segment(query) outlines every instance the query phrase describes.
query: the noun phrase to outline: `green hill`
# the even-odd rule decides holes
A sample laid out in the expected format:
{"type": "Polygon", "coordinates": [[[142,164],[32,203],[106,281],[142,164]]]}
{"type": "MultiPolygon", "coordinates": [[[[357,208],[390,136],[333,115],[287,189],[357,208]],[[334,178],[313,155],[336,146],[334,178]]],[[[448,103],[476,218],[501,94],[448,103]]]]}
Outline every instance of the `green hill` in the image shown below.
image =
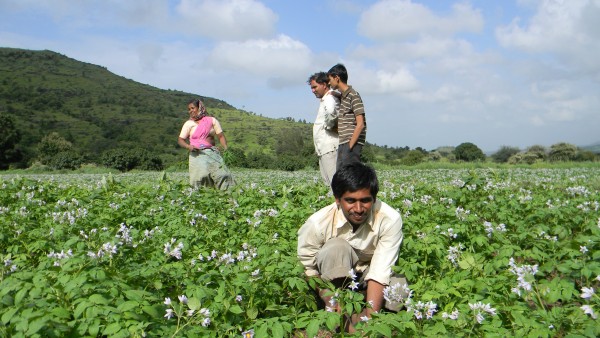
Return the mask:
{"type": "Polygon", "coordinates": [[[259,154],[280,154],[302,148],[306,152],[312,150],[311,124],[299,122],[290,119],[270,119],[237,109],[222,100],[206,97],[202,94],[160,89],[133,81],[111,73],[104,67],[78,61],[51,51],[35,51],[0,47],[0,114],[11,116],[22,136],[17,146],[23,154],[22,165],[28,165],[38,157],[37,146],[41,139],[52,132],[56,132],[72,143],[76,151],[86,156],[87,160],[97,163],[102,153],[110,149],[123,148],[142,148],[159,155],[167,166],[187,159],[185,150],[179,148],[176,141],[182,124],[187,118],[186,104],[191,98],[203,97],[210,114],[218,118],[233,149],[237,149],[246,155],[259,154]]]}

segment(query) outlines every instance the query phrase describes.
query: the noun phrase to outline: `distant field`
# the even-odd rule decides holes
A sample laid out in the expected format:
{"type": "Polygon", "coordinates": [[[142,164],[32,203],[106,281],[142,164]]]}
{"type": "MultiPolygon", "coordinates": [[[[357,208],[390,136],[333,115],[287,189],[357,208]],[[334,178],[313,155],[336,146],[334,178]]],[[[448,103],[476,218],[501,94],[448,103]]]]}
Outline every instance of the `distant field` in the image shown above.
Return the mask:
{"type": "MultiPolygon", "coordinates": [[[[285,172],[233,171],[238,184],[234,191],[194,190],[187,185],[187,173],[63,174],[0,174],[0,256],[4,263],[0,268],[0,336],[231,337],[253,330],[256,337],[333,336],[340,319],[338,314],[318,310],[296,258],[296,231],[310,214],[334,201],[316,171],[285,172]]],[[[382,312],[358,327],[360,337],[417,336],[532,336],[536,337],[599,336],[600,297],[595,292],[600,285],[600,169],[592,166],[575,168],[466,168],[403,170],[379,170],[380,198],[402,213],[405,235],[395,270],[406,275],[413,294],[399,313],[382,312]]],[[[350,290],[338,290],[338,300],[349,314],[366,305],[350,290]]]]}

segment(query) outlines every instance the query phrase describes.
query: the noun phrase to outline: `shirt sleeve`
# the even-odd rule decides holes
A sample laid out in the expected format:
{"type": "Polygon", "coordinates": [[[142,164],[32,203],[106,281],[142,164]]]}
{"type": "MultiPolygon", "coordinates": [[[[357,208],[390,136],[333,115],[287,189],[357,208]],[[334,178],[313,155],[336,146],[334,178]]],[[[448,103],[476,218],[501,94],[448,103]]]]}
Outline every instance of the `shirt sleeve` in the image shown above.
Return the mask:
{"type": "Polygon", "coordinates": [[[358,115],[365,115],[364,105],[361,97],[358,93],[356,91],[352,97],[351,103],[352,111],[353,111],[355,116],[358,115]]]}
{"type": "Polygon", "coordinates": [[[367,280],[374,280],[384,285],[389,285],[392,270],[391,269],[397,262],[400,245],[403,239],[402,222],[400,215],[393,219],[388,218],[381,221],[386,223],[382,225],[382,233],[374,252],[368,272],[364,279],[367,280]]]}
{"type": "Polygon", "coordinates": [[[313,217],[309,218],[306,222],[298,231],[298,249],[297,251],[299,260],[304,265],[306,276],[318,276],[319,274],[316,262],[316,255],[324,243],[324,239],[319,234],[313,217]]]}
{"type": "Polygon", "coordinates": [[[323,100],[324,104],[324,110],[325,112],[324,117],[324,121],[325,129],[330,130],[334,128],[337,124],[338,116],[339,103],[339,99],[338,99],[331,94],[327,94],[323,100]]]}
{"type": "Polygon", "coordinates": [[[187,139],[190,137],[192,128],[195,124],[194,123],[190,124],[189,122],[190,122],[189,120],[184,123],[184,124],[179,135],[179,137],[183,139],[187,139]]]}
{"type": "Polygon", "coordinates": [[[223,133],[222,127],[217,119],[213,117],[212,119],[213,121],[213,128],[215,132],[216,135],[223,133]]]}

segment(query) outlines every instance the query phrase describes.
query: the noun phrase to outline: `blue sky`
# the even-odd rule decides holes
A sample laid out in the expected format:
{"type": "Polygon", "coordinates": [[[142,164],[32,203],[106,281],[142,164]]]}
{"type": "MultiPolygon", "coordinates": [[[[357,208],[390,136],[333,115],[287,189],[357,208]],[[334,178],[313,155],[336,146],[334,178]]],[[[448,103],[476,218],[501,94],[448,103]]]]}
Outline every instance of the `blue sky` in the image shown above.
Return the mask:
{"type": "MultiPolygon", "coordinates": [[[[420,147],[431,150],[441,146],[454,146],[470,141],[490,153],[505,145],[522,148],[566,142],[582,146],[600,142],[600,0],[477,0],[467,1],[347,0],[295,1],[273,0],[144,0],[134,1],[100,0],[75,1],[61,0],[0,0],[0,46],[38,50],[48,49],[78,60],[103,66],[118,75],[163,89],[174,89],[221,99],[239,108],[272,118],[289,117],[313,122],[318,104],[305,81],[309,75],[342,61],[349,70],[349,82],[364,98],[368,128],[367,140],[378,145],[420,147]]],[[[182,119],[186,118],[185,105],[182,101],[182,119]]]]}

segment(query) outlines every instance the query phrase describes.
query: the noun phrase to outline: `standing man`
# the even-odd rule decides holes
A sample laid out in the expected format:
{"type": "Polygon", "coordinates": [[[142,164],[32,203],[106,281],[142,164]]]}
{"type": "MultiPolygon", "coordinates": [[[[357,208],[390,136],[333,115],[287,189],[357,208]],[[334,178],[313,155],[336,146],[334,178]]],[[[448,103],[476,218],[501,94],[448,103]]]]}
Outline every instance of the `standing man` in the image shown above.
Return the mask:
{"type": "Polygon", "coordinates": [[[358,92],[354,90],[351,86],[347,84],[348,74],[344,65],[340,64],[335,64],[328,72],[329,84],[332,89],[338,90],[342,93],[340,107],[338,113],[338,123],[339,143],[337,163],[338,169],[344,164],[352,162],[360,162],[360,155],[363,147],[366,141],[366,122],[363,102],[358,92]]]}
{"type": "Polygon", "coordinates": [[[336,166],[338,151],[337,114],[340,102],[338,98],[331,93],[327,74],[323,72],[313,74],[309,77],[308,82],[312,91],[316,98],[320,99],[320,103],[313,129],[313,139],[316,153],[319,159],[319,166],[321,175],[326,185],[331,187],[331,180],[336,170],[336,166]]]}
{"type": "MultiPolygon", "coordinates": [[[[392,268],[397,262],[400,247],[403,237],[401,215],[393,208],[375,198],[378,192],[378,182],[375,171],[361,162],[353,162],[338,169],[333,177],[331,186],[336,202],[312,214],[298,232],[298,258],[304,266],[306,276],[331,281],[337,288],[344,287],[352,277],[354,288],[366,290],[366,301],[371,304],[361,314],[353,316],[349,326],[351,330],[360,317],[370,317],[372,312],[378,312],[384,305],[384,287],[396,283],[406,284],[406,279],[398,275],[392,276],[392,268]]],[[[334,310],[340,311],[329,290],[316,289],[322,300],[334,310]]],[[[397,304],[385,303],[386,308],[393,309],[397,304]]]]}

